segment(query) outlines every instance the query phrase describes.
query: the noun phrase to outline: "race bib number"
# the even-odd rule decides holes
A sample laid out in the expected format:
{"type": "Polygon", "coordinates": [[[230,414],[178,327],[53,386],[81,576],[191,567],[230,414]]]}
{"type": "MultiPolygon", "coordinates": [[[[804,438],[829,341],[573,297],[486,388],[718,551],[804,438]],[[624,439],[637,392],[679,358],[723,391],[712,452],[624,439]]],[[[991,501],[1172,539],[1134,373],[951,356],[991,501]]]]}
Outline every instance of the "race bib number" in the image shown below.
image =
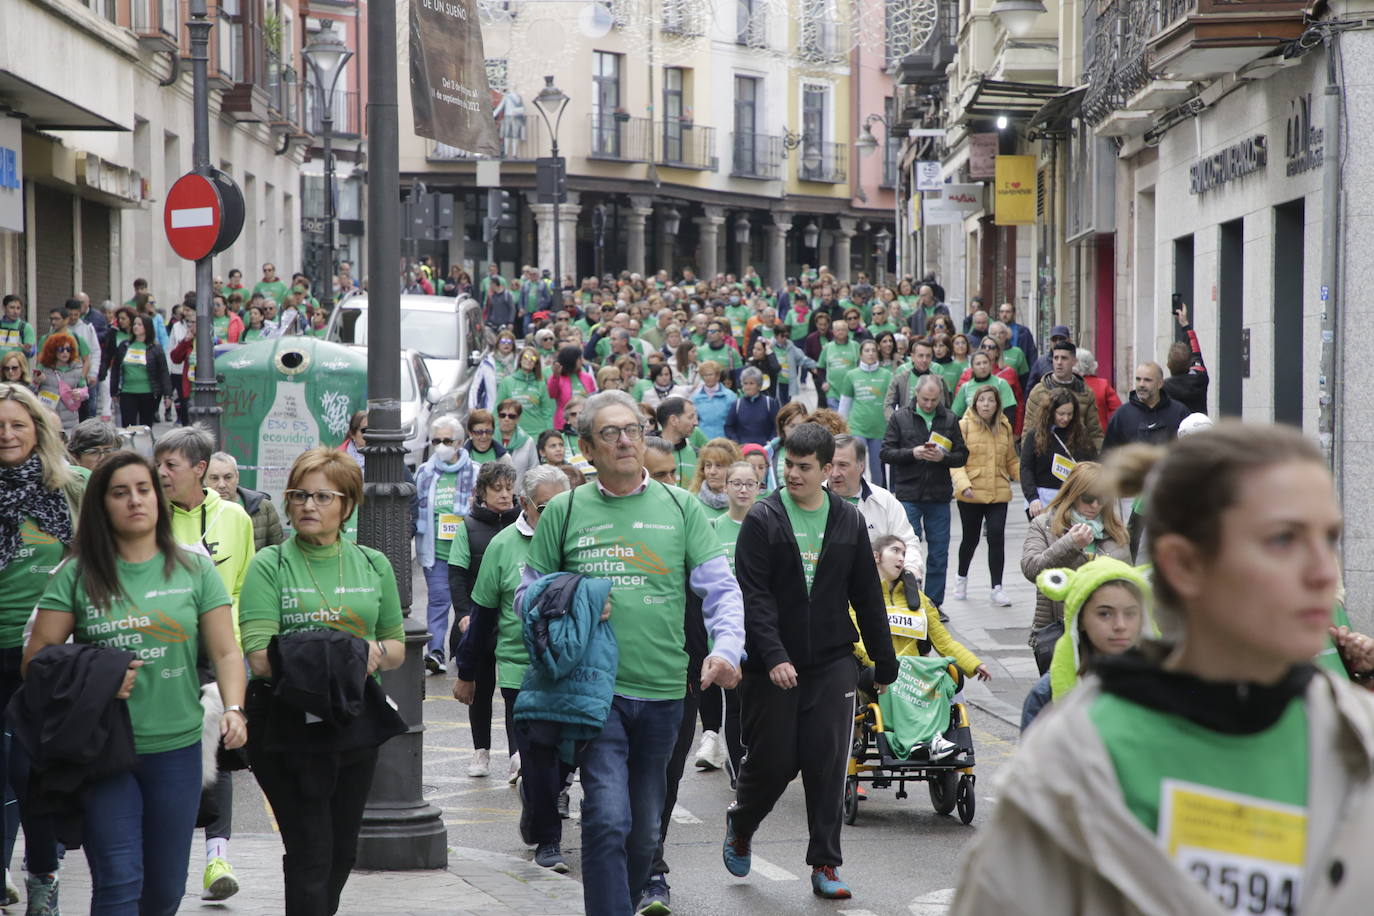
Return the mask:
{"type": "Polygon", "coordinates": [[[125,362],[131,364],[145,366],[147,365],[147,351],[142,349],[138,350],[131,349],[126,353],[125,362]]]}
{"type": "Polygon", "coordinates": [[[1165,780],[1161,788],[1159,836],[1166,855],[1207,891],[1227,912],[1291,915],[1298,911],[1306,832],[1306,814],[1303,808],[1175,780],[1165,780]]]}
{"type": "Polygon", "coordinates": [[[437,535],[439,540],[448,541],[452,541],[456,536],[458,530],[462,522],[462,517],[455,514],[448,513],[438,515],[437,535]]]}
{"type": "Polygon", "coordinates": [[[888,610],[889,630],[894,635],[920,640],[926,639],[928,631],[926,615],[922,613],[888,610]]]}
{"type": "Polygon", "coordinates": [[[1075,461],[1060,454],[1056,453],[1053,457],[1052,461],[1051,472],[1054,477],[1062,482],[1067,480],[1070,473],[1076,465],[1075,461]]]}
{"type": "Polygon", "coordinates": [[[18,329],[0,328],[0,346],[7,346],[11,345],[18,346],[21,342],[20,333],[18,329]]]}
{"type": "Polygon", "coordinates": [[[952,451],[952,440],[940,434],[932,432],[929,439],[929,444],[935,445],[946,452],[952,451]]]}
{"type": "Polygon", "coordinates": [[[58,392],[49,390],[40,390],[39,396],[51,409],[56,410],[60,400],[58,392]]]}

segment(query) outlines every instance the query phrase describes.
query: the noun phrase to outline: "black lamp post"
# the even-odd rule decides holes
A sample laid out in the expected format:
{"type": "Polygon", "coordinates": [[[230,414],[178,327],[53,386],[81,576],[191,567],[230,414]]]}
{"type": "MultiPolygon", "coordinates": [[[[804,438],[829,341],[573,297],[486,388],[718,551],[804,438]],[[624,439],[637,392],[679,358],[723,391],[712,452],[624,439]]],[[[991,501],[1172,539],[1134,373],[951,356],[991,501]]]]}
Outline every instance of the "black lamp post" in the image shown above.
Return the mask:
{"type": "MultiPolygon", "coordinates": [[[[892,122],[888,117],[878,114],[869,114],[864,120],[860,137],[853,143],[860,156],[867,158],[879,147],[879,143],[872,130],[874,124],[881,124],[885,127],[887,137],[891,137],[892,122]]],[[[875,237],[882,259],[882,268],[879,273],[880,277],[885,273],[889,247],[893,237],[883,229],[875,237]]],[[[901,227],[901,196],[894,191],[894,227],[901,227]]],[[[899,247],[897,270],[899,277],[901,272],[901,251],[899,247]]]]}
{"type": "Polygon", "coordinates": [[[332,302],[335,244],[334,176],[335,170],[332,155],[333,108],[336,85],[345,65],[355,53],[343,43],[333,29],[333,20],[323,19],[319,30],[301,52],[314,74],[317,93],[317,105],[321,114],[326,185],[326,203],[325,207],[327,251],[322,281],[316,286],[320,302],[332,302]]]}
{"type": "Polygon", "coordinates": [[[560,290],[563,276],[561,270],[561,228],[560,205],[566,190],[566,169],[559,154],[558,133],[563,115],[570,100],[568,96],[555,86],[553,75],[545,75],[545,85],[535,97],[534,102],[549,130],[551,138],[551,150],[558,176],[553,203],[554,237],[554,267],[555,283],[560,290]]]}

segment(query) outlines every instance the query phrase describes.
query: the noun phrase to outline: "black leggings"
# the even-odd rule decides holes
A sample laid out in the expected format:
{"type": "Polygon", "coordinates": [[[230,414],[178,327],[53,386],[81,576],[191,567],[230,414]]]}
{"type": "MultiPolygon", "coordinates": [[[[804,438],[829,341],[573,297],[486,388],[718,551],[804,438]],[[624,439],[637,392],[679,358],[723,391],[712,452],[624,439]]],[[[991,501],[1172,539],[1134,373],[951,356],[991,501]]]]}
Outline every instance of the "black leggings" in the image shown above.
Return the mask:
{"type": "MultiPolygon", "coordinates": [[[[496,687],[496,664],[494,652],[486,652],[479,663],[474,698],[469,707],[469,722],[474,749],[490,749],[492,745],[491,739],[493,708],[493,698],[496,687]]],[[[507,710],[507,735],[510,739],[510,710],[507,710]]],[[[509,749],[514,750],[514,744],[509,744],[509,749]]]]}
{"type": "Polygon", "coordinates": [[[962,528],[962,537],[958,554],[958,576],[966,577],[978,545],[978,541],[985,519],[989,552],[988,560],[991,584],[994,588],[1002,585],[1005,560],[1005,529],[1008,507],[1008,503],[990,503],[984,504],[957,502],[962,528]]]}
{"type": "Polygon", "coordinates": [[[149,393],[138,394],[121,392],[119,398],[121,421],[125,426],[138,425],[145,425],[150,427],[155,424],[159,401],[156,395],[149,393]]]}

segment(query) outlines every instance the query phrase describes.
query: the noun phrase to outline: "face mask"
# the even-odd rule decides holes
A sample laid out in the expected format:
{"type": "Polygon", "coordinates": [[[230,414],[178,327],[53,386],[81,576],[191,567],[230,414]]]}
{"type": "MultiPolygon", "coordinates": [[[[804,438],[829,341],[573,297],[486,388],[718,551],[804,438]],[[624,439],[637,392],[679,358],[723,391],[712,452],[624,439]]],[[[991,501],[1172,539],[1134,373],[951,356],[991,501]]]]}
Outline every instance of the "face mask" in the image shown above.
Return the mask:
{"type": "Polygon", "coordinates": [[[733,295],[729,297],[730,304],[738,304],[741,300],[739,296],[733,295]]]}
{"type": "Polygon", "coordinates": [[[451,445],[441,445],[434,448],[434,454],[438,461],[445,464],[452,464],[457,454],[456,447],[451,445]]]}

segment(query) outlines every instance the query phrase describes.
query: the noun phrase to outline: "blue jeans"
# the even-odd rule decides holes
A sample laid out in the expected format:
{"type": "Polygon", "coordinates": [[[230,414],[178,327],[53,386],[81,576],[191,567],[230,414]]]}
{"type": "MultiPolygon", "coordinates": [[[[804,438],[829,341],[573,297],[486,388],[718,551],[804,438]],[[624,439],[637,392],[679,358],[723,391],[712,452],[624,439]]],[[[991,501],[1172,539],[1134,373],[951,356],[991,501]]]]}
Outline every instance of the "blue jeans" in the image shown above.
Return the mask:
{"type": "Polygon", "coordinates": [[[201,749],[198,742],[178,750],[139,755],[135,770],[103,779],[89,787],[85,793],[84,847],[92,878],[91,916],[170,916],[177,912],[186,889],[190,843],[194,832],[201,789],[201,749]]]}
{"type": "Polygon", "coordinates": [[[862,437],[867,449],[869,483],[887,489],[886,467],[881,458],[882,438],[862,437]]]}
{"type": "MultiPolygon", "coordinates": [[[[28,870],[35,874],[55,873],[59,866],[59,856],[54,824],[50,818],[31,814],[22,807],[27,792],[31,765],[27,752],[20,741],[6,737],[0,748],[0,795],[6,799],[4,827],[4,864],[8,868],[16,836],[16,820],[22,822],[25,838],[25,863],[28,870]],[[7,787],[12,790],[13,802],[8,801],[7,787]],[[18,813],[15,819],[10,817],[11,810],[18,813]]],[[[4,714],[10,700],[23,681],[20,672],[23,647],[0,649],[0,723],[4,722],[4,714]]]]}
{"type": "Polygon", "coordinates": [[[660,836],[660,819],[666,793],[666,772],[682,718],[682,700],[636,700],[616,695],[601,734],[587,745],[580,762],[584,799],[582,807],[582,875],[586,913],[601,916],[631,916],[649,876],[660,836]]]}
{"type": "Polygon", "coordinates": [[[926,572],[923,584],[923,591],[937,607],[942,606],[945,590],[951,522],[951,512],[949,500],[937,501],[903,501],[902,505],[917,536],[926,542],[927,548],[926,572]]]}
{"type": "Polygon", "coordinates": [[[447,562],[436,561],[431,567],[422,567],[427,590],[427,624],[430,635],[428,650],[446,654],[446,637],[448,629],[451,600],[447,562]]]}

